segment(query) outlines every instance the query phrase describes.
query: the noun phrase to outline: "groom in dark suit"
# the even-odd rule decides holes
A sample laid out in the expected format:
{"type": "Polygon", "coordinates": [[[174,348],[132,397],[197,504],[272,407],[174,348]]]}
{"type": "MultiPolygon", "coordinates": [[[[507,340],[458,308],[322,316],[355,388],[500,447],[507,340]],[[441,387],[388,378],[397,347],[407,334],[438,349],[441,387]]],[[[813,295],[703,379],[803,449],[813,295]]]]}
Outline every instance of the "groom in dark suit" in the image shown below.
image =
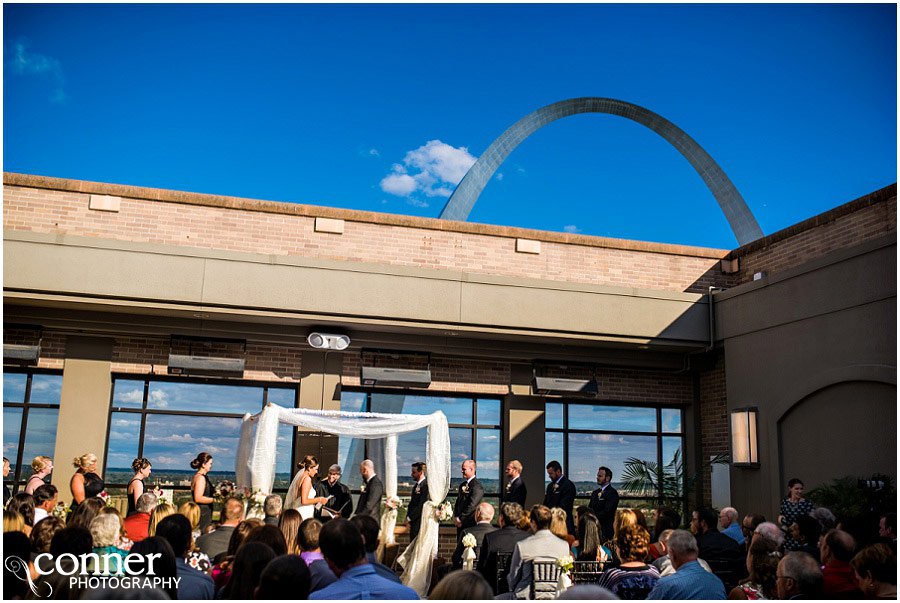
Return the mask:
{"type": "Polygon", "coordinates": [[[484,490],[479,480],[475,477],[476,471],[476,462],[470,459],[463,462],[461,469],[464,480],[459,486],[457,499],[454,508],[454,522],[457,528],[457,538],[460,539],[463,529],[476,526],[475,513],[476,509],[484,497],[484,490]]]}
{"type": "Polygon", "coordinates": [[[372,461],[367,459],[360,464],[360,473],[364,481],[356,509],[355,515],[368,515],[380,522],[381,512],[381,499],[384,493],[384,486],[380,479],[375,475],[374,464],[372,461]]]}
{"type": "Polygon", "coordinates": [[[527,489],[521,477],[523,466],[518,460],[513,460],[508,463],[505,472],[509,479],[504,490],[501,494],[501,503],[506,502],[513,502],[518,504],[524,508],[526,503],[527,489]]]}
{"type": "Polygon", "coordinates": [[[566,517],[567,531],[574,536],[575,533],[575,527],[573,515],[573,509],[576,493],[576,489],[573,483],[563,474],[561,466],[558,461],[554,460],[547,464],[546,468],[550,482],[547,488],[543,504],[549,508],[562,508],[566,513],[566,517]]]}
{"type": "Polygon", "coordinates": [[[428,485],[425,475],[426,469],[426,464],[421,462],[412,463],[411,476],[417,483],[414,485],[407,511],[406,525],[409,530],[410,542],[417,536],[420,530],[422,517],[422,511],[424,503],[429,500],[428,485]]]}
{"type": "Polygon", "coordinates": [[[601,487],[592,492],[590,500],[589,507],[598,518],[602,533],[602,541],[607,541],[613,539],[614,520],[619,500],[619,493],[610,485],[612,473],[609,468],[602,466],[598,468],[597,483],[601,487]]]}

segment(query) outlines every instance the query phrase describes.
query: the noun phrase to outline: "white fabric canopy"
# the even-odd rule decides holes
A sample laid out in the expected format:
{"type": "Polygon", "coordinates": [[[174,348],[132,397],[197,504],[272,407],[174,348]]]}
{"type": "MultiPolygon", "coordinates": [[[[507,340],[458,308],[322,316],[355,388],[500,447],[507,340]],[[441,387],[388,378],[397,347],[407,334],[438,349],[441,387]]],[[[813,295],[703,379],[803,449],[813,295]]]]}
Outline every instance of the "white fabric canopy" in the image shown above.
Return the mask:
{"type": "MultiPolygon", "coordinates": [[[[450,483],[450,452],[449,431],[446,416],[440,411],[424,415],[348,412],[284,408],[270,404],[256,416],[244,415],[236,458],[236,478],[238,487],[244,486],[270,493],[274,483],[278,424],[282,423],[329,433],[365,439],[385,439],[385,488],[387,497],[397,496],[397,465],[396,461],[397,435],[427,427],[426,459],[430,501],[425,502],[422,513],[422,522],[419,534],[403,555],[407,564],[402,580],[424,598],[427,593],[430,580],[433,554],[437,547],[438,525],[434,511],[446,497],[450,483]]],[[[393,543],[397,510],[386,509],[382,516],[381,526],[383,537],[380,553],[385,544],[393,543]]]]}

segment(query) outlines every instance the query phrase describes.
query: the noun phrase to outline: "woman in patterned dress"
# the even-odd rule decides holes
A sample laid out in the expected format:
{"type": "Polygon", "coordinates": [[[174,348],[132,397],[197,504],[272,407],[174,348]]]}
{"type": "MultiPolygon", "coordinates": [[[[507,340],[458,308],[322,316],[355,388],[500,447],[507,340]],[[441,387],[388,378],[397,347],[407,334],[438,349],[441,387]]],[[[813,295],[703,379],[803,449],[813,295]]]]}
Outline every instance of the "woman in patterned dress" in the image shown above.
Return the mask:
{"type": "Polygon", "coordinates": [[[807,515],[814,510],[813,504],[802,497],[804,486],[803,482],[799,479],[793,478],[788,483],[789,492],[787,497],[782,500],[780,508],[779,522],[786,531],[783,547],[786,552],[796,550],[800,548],[800,544],[793,537],[790,528],[796,521],[799,516],[803,515],[807,515]]]}

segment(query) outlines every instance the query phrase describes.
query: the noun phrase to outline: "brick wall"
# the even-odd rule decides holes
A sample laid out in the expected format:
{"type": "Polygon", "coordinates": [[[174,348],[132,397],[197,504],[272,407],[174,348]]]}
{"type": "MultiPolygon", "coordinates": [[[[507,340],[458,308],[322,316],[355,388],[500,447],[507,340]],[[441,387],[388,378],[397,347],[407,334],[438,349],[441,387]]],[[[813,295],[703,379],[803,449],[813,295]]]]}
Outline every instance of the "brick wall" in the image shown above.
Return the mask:
{"type": "MultiPolygon", "coordinates": [[[[52,332],[44,332],[41,342],[41,351],[37,368],[62,370],[64,364],[66,340],[64,334],[52,332]]],[[[37,345],[39,341],[37,332],[32,330],[11,328],[4,330],[4,343],[16,345],[37,345]]]]}
{"type": "Polygon", "coordinates": [[[896,184],[894,184],[739,248],[729,254],[728,259],[739,258],[739,272],[732,276],[730,286],[750,281],[757,272],[777,273],[837,250],[847,248],[896,232],[896,184]]]}
{"type": "MultiPolygon", "coordinates": [[[[433,355],[430,361],[430,367],[432,375],[432,383],[426,391],[440,391],[503,395],[509,392],[510,376],[510,363],[477,360],[433,355]]],[[[403,356],[395,357],[378,355],[377,358],[367,354],[365,360],[379,367],[394,368],[425,369],[427,365],[424,356],[403,356]]],[[[343,354],[342,385],[349,386],[360,386],[360,356],[356,354],[343,354]]]]}
{"type": "Polygon", "coordinates": [[[625,402],[641,402],[665,404],[689,404],[692,400],[692,384],[690,372],[678,373],[605,367],[599,368],[595,371],[585,367],[570,366],[565,368],[554,366],[542,367],[539,375],[558,378],[588,379],[595,375],[598,385],[598,400],[625,402]]]}
{"type": "Polygon", "coordinates": [[[52,184],[66,190],[45,189],[51,179],[5,173],[4,200],[4,228],[10,230],[55,233],[129,241],[386,264],[660,290],[702,292],[722,279],[718,261],[727,251],[465,223],[229,198],[52,179],[52,184]],[[90,210],[85,184],[99,191],[123,195],[118,213],[90,210]],[[343,235],[314,231],[315,213],[346,220],[343,235]],[[541,240],[541,254],[517,253],[516,237],[541,240]]]}
{"type": "MultiPolygon", "coordinates": [[[[730,447],[726,392],[726,379],[724,353],[720,350],[716,353],[714,365],[710,369],[700,371],[699,376],[700,401],[698,410],[700,417],[700,427],[701,453],[703,461],[708,461],[709,457],[718,454],[730,454],[730,447]]],[[[708,469],[702,476],[702,491],[704,504],[711,504],[711,474],[708,469]]]]}

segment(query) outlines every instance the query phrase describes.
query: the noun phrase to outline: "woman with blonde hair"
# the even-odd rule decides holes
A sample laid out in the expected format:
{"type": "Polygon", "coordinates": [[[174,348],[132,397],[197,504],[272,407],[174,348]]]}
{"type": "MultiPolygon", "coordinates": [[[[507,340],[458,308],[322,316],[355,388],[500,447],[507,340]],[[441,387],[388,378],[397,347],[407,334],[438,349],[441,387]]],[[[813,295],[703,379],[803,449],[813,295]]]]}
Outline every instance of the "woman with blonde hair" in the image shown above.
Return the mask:
{"type": "Polygon", "coordinates": [[[457,570],[446,575],[435,587],[428,597],[429,600],[490,600],[494,598],[493,591],[490,585],[479,572],[468,570],[457,570]]]}
{"type": "Polygon", "coordinates": [[[19,530],[26,534],[25,535],[30,537],[34,523],[35,508],[34,504],[34,500],[32,496],[23,492],[19,492],[12,497],[9,501],[6,508],[5,513],[16,512],[21,516],[25,526],[19,530]]]}
{"type": "Polygon", "coordinates": [[[96,473],[97,469],[98,457],[91,453],[87,453],[79,457],[76,457],[73,461],[73,466],[77,469],[70,481],[70,488],[73,498],[73,502],[71,506],[73,513],[78,506],[86,499],[94,498],[104,490],[104,483],[102,478],[96,473]]]}
{"type": "Polygon", "coordinates": [[[199,526],[201,514],[201,510],[199,505],[191,500],[183,503],[178,509],[178,513],[186,517],[189,521],[191,525],[192,535],[192,539],[195,540],[200,537],[201,534],[199,526]]]}
{"type": "Polygon", "coordinates": [[[24,533],[25,523],[22,514],[16,511],[10,511],[8,510],[3,512],[3,533],[20,531],[24,533]]]}
{"type": "Polygon", "coordinates": [[[282,514],[280,518],[279,527],[285,539],[287,546],[287,554],[301,554],[299,542],[299,532],[300,526],[303,520],[298,511],[294,509],[286,509],[282,514]]]}
{"type": "Polygon", "coordinates": [[[297,464],[299,470],[289,489],[284,506],[288,508],[295,508],[303,519],[313,518],[316,504],[326,505],[328,501],[328,497],[314,497],[315,491],[312,484],[312,480],[317,475],[319,463],[315,456],[307,455],[297,464]]]}
{"type": "Polygon", "coordinates": [[[176,511],[173,505],[167,503],[163,503],[157,505],[150,514],[150,517],[148,525],[148,537],[153,537],[155,534],[156,527],[161,520],[165,517],[175,514],[176,511]]]}
{"type": "Polygon", "coordinates": [[[33,495],[35,490],[45,483],[44,478],[51,473],[53,467],[52,458],[45,456],[37,456],[32,461],[31,466],[34,473],[27,481],[24,491],[27,494],[33,495]]]}
{"type": "Polygon", "coordinates": [[[566,521],[567,519],[567,515],[566,511],[560,508],[551,508],[551,518],[550,531],[559,538],[567,542],[570,548],[574,542],[575,538],[568,533],[566,521]]]}
{"type": "Polygon", "coordinates": [[[128,551],[134,543],[128,538],[126,530],[124,526],[124,521],[118,509],[113,506],[106,506],[101,510],[101,514],[109,514],[117,516],[120,526],[119,537],[115,544],[117,548],[128,551]]]}

